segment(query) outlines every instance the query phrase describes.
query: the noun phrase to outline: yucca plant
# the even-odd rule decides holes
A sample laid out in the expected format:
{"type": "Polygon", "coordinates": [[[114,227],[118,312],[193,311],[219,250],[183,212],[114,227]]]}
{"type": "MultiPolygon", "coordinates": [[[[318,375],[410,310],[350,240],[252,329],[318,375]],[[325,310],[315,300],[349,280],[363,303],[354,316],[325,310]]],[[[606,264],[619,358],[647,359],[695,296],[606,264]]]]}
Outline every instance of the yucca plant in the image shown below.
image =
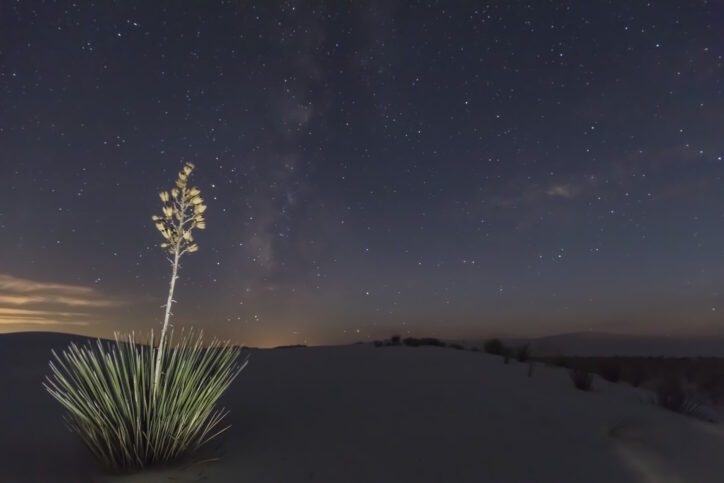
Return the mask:
{"type": "Polygon", "coordinates": [[[148,344],[138,343],[133,335],[123,338],[117,333],[115,342],[101,342],[80,346],[73,344],[60,354],[53,352],[54,359],[50,363],[50,373],[43,386],[66,408],[66,421],[71,431],[77,433],[96,457],[111,469],[139,469],[149,464],[164,463],[195,450],[226,429],[219,426],[228,411],[214,407],[217,401],[247,363],[240,360],[240,349],[227,342],[222,343],[215,340],[208,346],[203,346],[201,333],[186,332],[175,345],[168,331],[174,292],[181,256],[199,250],[192,236],[193,229],[205,229],[204,213],[206,209],[197,187],[188,188],[187,183],[194,167],[191,163],[185,163],[173,189],[159,193],[163,203],[162,216],[153,216],[153,220],[164,239],[161,248],[168,253],[172,271],[163,324],[159,339],[155,340],[153,330],[148,344]]]}
{"type": "Polygon", "coordinates": [[[82,345],[71,344],[61,355],[53,351],[54,361],[50,362],[51,375],[46,378],[45,389],[66,408],[66,421],[71,431],[76,432],[93,454],[107,467],[117,470],[140,469],[147,465],[168,462],[195,450],[228,428],[219,426],[228,411],[214,407],[217,401],[248,362],[239,358],[240,348],[214,341],[207,348],[203,345],[202,334],[191,332],[182,335],[178,343],[173,344],[173,336],[160,352],[165,373],[157,387],[153,382],[157,359],[152,339],[149,344],[141,344],[131,335],[124,341],[116,333],[116,341],[82,345]]]}

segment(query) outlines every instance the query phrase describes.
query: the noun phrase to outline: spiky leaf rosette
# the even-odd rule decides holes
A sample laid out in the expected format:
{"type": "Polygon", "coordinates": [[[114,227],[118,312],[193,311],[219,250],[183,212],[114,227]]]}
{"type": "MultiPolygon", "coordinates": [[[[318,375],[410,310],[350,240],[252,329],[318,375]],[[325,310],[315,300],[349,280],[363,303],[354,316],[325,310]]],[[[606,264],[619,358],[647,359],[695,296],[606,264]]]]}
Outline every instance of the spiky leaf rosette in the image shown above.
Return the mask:
{"type": "Polygon", "coordinates": [[[117,470],[139,469],[149,465],[168,462],[194,451],[227,428],[220,425],[228,412],[216,406],[217,401],[245,366],[248,360],[240,358],[240,348],[214,340],[209,346],[203,344],[201,333],[187,332],[175,344],[172,337],[162,350],[164,375],[154,397],[153,380],[156,360],[153,350],[153,334],[149,345],[138,343],[132,335],[122,340],[117,333],[115,342],[79,345],[73,344],[60,354],[53,352],[54,360],[50,362],[50,373],[44,384],[46,390],[66,409],[66,421],[70,429],[77,434],[96,457],[107,467],[117,470]]]}
{"type": "Polygon", "coordinates": [[[199,188],[195,186],[188,188],[188,180],[194,169],[194,165],[187,162],[179,173],[174,187],[169,191],[163,191],[159,195],[163,203],[161,215],[154,215],[152,219],[155,225],[165,240],[160,246],[171,255],[181,255],[185,253],[192,253],[198,250],[198,245],[194,242],[193,230],[197,228],[202,230],[206,227],[204,215],[206,207],[201,197],[199,188]]]}

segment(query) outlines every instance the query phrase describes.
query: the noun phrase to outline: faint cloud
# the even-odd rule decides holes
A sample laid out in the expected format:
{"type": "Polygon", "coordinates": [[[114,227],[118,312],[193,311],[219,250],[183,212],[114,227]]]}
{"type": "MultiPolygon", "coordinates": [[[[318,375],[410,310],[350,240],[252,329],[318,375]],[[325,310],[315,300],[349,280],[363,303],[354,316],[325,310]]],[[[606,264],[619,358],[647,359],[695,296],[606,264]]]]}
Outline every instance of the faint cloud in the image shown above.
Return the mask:
{"type": "Polygon", "coordinates": [[[118,305],[116,301],[104,299],[96,299],[56,294],[20,294],[6,295],[0,294],[0,304],[18,305],[22,305],[38,303],[47,303],[74,306],[99,307],[106,307],[118,305]]]}
{"type": "Polygon", "coordinates": [[[573,198],[581,192],[580,188],[571,184],[556,184],[549,187],[546,191],[546,195],[553,197],[566,198],[568,199],[573,198]]]}
{"type": "Polygon", "coordinates": [[[13,326],[18,328],[41,325],[88,325],[88,319],[92,314],[78,309],[101,308],[121,305],[120,301],[103,295],[93,287],[78,285],[37,281],[0,273],[0,326],[13,326]]]}
{"type": "Polygon", "coordinates": [[[515,180],[503,190],[495,195],[491,196],[490,201],[493,206],[504,208],[517,208],[532,209],[541,206],[541,203],[547,198],[555,198],[572,199],[577,197],[584,192],[585,185],[582,183],[558,183],[545,187],[534,184],[527,185],[519,180],[515,180]]]}
{"type": "Polygon", "coordinates": [[[82,325],[88,325],[88,320],[79,320],[76,318],[85,316],[87,314],[68,312],[58,312],[43,310],[31,310],[0,307],[0,325],[82,325]]]}
{"type": "Polygon", "coordinates": [[[0,274],[0,290],[25,293],[32,292],[60,292],[70,294],[88,294],[94,291],[92,288],[82,286],[66,284],[39,282],[20,278],[4,274],[0,274]]]}

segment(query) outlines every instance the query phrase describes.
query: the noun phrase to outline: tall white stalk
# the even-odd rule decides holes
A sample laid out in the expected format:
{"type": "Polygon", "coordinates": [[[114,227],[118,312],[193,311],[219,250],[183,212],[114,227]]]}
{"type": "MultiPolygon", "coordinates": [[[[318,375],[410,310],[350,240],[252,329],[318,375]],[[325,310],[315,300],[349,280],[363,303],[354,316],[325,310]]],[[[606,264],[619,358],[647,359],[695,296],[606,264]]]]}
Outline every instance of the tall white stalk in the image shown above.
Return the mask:
{"type": "Polygon", "coordinates": [[[173,296],[175,288],[175,284],[178,277],[178,268],[180,256],[177,250],[172,263],[172,274],[170,282],[168,298],[166,303],[164,320],[156,356],[156,360],[154,380],[154,394],[155,394],[160,380],[162,361],[162,357],[167,330],[169,325],[169,321],[171,313],[171,308],[173,301],[173,296]]]}
{"type": "Polygon", "coordinates": [[[154,398],[157,391],[162,371],[164,347],[170,319],[176,280],[178,279],[179,259],[186,253],[192,253],[198,250],[198,246],[193,240],[192,232],[194,228],[205,229],[205,221],[203,214],[206,208],[200,195],[200,191],[197,187],[187,188],[188,177],[195,167],[190,163],[186,163],[176,182],[176,187],[169,192],[159,193],[164,204],[162,209],[163,215],[151,217],[166,241],[160,246],[172,256],[172,272],[162,329],[156,356],[156,361],[153,388],[154,398]]]}

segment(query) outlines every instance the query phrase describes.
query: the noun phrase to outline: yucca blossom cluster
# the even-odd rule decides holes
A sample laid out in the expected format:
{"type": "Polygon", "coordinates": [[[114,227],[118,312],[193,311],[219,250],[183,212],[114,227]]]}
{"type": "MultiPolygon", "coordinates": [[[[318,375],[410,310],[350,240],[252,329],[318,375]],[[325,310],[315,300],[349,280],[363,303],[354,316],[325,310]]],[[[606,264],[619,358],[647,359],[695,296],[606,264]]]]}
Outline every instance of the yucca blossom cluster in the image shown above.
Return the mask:
{"type": "Polygon", "coordinates": [[[159,196],[164,204],[162,208],[162,216],[154,215],[152,218],[157,228],[167,242],[161,243],[161,248],[165,249],[172,255],[188,253],[192,253],[198,250],[198,245],[194,242],[192,231],[196,228],[203,230],[206,226],[203,214],[206,209],[198,187],[187,188],[188,179],[194,168],[193,163],[186,163],[179,175],[174,188],[169,191],[162,191],[159,196]]]}

